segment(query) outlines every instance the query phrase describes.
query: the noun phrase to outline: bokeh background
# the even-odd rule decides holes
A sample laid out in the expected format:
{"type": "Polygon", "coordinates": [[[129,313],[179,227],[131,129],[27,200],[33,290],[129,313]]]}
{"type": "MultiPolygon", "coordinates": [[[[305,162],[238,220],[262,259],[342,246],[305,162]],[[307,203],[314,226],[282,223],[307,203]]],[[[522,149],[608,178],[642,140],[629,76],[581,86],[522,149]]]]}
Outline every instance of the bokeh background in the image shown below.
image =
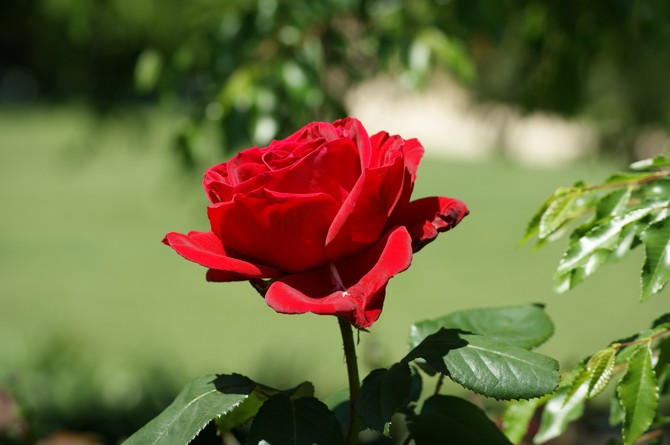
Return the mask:
{"type": "Polygon", "coordinates": [[[309,121],[356,115],[371,132],[382,130],[420,139],[427,148],[414,196],[445,195],[463,199],[472,211],[467,220],[416,255],[412,268],[391,281],[383,315],[369,333],[361,333],[359,351],[365,371],[402,358],[410,323],[460,309],[537,302],[545,304],[556,325],[556,334],[540,351],[560,359],[565,368],[614,339],[641,330],[670,307],[664,293],[643,304],[637,302],[642,251],[604,270],[565,296],[552,293],[552,276],[564,244],[551,245],[539,251],[516,245],[534,211],[555,188],[580,180],[599,181],[632,160],[666,151],[670,124],[670,5],[660,0],[565,1],[369,0],[280,1],[148,0],[3,0],[0,4],[0,396],[0,438],[11,443],[116,443],[155,415],[187,380],[203,374],[240,372],[265,383],[285,387],[310,379],[324,398],[347,383],[336,321],[328,317],[276,315],[247,284],[206,284],[203,269],[185,261],[159,242],[167,231],[206,230],[207,223],[201,179],[204,169],[241,149],[286,136],[309,121]]]}

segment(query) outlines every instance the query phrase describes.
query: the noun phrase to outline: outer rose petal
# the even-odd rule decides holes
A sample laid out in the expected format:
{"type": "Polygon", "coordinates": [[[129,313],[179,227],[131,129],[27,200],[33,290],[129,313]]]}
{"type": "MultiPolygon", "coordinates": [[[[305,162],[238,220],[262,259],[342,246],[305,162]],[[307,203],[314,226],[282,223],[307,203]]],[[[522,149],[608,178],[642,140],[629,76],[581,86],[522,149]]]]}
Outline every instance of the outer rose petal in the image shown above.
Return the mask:
{"type": "Polygon", "coordinates": [[[443,197],[429,197],[416,200],[411,202],[398,214],[393,223],[406,227],[413,240],[413,248],[414,252],[418,251],[437,237],[438,233],[447,231],[456,226],[470,212],[462,201],[456,199],[443,197]]]}
{"type": "Polygon", "coordinates": [[[335,263],[330,263],[308,272],[286,276],[274,281],[265,295],[266,303],[279,313],[297,314],[309,312],[324,315],[338,315],[346,317],[351,323],[360,328],[366,328],[372,325],[380,315],[384,300],[386,287],[390,278],[408,268],[411,262],[411,238],[404,227],[398,227],[390,232],[375,245],[362,253],[335,263]],[[340,284],[347,289],[342,291],[340,284]]]}
{"type": "Polygon", "coordinates": [[[336,260],[358,253],[377,241],[387,225],[388,220],[402,192],[405,172],[403,156],[397,156],[394,160],[381,167],[366,170],[362,175],[340,208],[329,229],[326,240],[326,252],[329,259],[336,260]]]}
{"type": "Polygon", "coordinates": [[[224,247],[216,235],[211,232],[201,232],[191,231],[186,235],[173,232],[167,234],[162,242],[171,247],[184,258],[209,268],[219,270],[221,278],[227,273],[229,279],[218,279],[217,281],[238,281],[256,278],[274,278],[283,275],[280,271],[271,267],[257,265],[244,260],[233,257],[235,253],[232,249],[224,247]]]}

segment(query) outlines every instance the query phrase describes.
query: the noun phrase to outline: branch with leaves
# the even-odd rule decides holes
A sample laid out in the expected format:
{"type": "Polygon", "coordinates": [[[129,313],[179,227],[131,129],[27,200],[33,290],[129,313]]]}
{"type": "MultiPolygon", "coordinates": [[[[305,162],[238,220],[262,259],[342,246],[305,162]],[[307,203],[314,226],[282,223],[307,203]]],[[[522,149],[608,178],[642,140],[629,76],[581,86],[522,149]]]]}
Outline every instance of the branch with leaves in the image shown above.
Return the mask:
{"type": "MultiPolygon", "coordinates": [[[[571,187],[558,189],[540,208],[530,222],[522,244],[536,237],[538,247],[571,231],[568,246],[559,263],[556,274],[556,289],[560,292],[567,291],[594,273],[602,264],[622,258],[638,245],[644,245],[646,257],[641,270],[641,302],[663,289],[670,277],[670,156],[657,156],[632,164],[630,172],[616,173],[600,184],[590,185],[580,182],[571,187]]],[[[647,329],[626,339],[616,341],[585,359],[562,378],[558,390],[552,395],[539,399],[510,403],[506,409],[503,422],[506,433],[514,443],[521,441],[526,434],[528,425],[539,408],[543,408],[539,430],[534,436],[534,443],[543,443],[564,433],[570,423],[583,415],[586,401],[599,395],[613,380],[618,379],[611,401],[610,426],[621,425],[623,445],[632,445],[660,437],[670,426],[670,419],[658,412],[659,397],[670,394],[668,365],[670,358],[670,313],[661,316],[647,329]]]]}

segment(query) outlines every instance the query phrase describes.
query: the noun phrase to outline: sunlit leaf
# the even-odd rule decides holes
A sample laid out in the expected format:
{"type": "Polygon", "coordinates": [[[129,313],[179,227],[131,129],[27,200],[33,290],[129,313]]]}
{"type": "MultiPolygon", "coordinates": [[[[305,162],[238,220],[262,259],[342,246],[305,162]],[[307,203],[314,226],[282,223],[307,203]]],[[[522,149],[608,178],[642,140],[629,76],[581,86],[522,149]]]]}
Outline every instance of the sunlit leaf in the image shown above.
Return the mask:
{"type": "Polygon", "coordinates": [[[621,215],[626,209],[630,200],[632,192],[632,188],[630,186],[613,191],[601,198],[596,207],[595,219],[599,220],[616,215],[621,215]]]}
{"type": "MultiPolygon", "coordinates": [[[[584,235],[575,241],[572,241],[568,249],[561,260],[558,267],[556,275],[559,282],[564,281],[567,274],[571,273],[574,269],[585,266],[596,267],[600,265],[604,261],[603,252],[609,252],[616,249],[617,243],[621,236],[621,232],[627,225],[639,220],[651,213],[652,208],[646,207],[629,210],[620,216],[616,216],[596,226],[584,235]],[[592,260],[591,264],[587,263],[592,260]]],[[[585,270],[583,273],[587,276],[593,272],[593,270],[585,270]]],[[[564,290],[562,285],[560,290],[564,290]]]]}
{"type": "MultiPolygon", "coordinates": [[[[547,215],[551,207],[552,215],[563,204],[569,204],[571,200],[577,195],[577,189],[573,187],[558,188],[540,207],[535,213],[531,219],[522,238],[519,242],[520,246],[536,236],[541,240],[548,236],[547,231],[549,222],[552,218],[551,214],[547,215]],[[559,204],[554,203],[559,200],[559,204]],[[543,224],[543,229],[540,228],[543,224]]],[[[557,223],[556,228],[560,227],[562,223],[557,223]]]]}
{"type": "Polygon", "coordinates": [[[614,392],[612,396],[610,401],[609,424],[612,427],[619,425],[623,422],[624,418],[624,411],[620,401],[616,392],[614,392]]]}
{"type": "Polygon", "coordinates": [[[670,278],[670,219],[666,219],[647,228],[640,236],[645,245],[646,258],[642,268],[642,288],[641,301],[645,301],[652,295],[662,290],[665,285],[670,278]]]}
{"type": "Polygon", "coordinates": [[[233,411],[241,405],[255,388],[254,382],[243,376],[235,374],[222,376],[205,376],[191,382],[184,388],[171,405],[155,418],[125,441],[123,445],[177,445],[188,444],[212,419],[233,411]]]}
{"type": "Polygon", "coordinates": [[[467,346],[449,351],[444,360],[450,378],[464,387],[480,394],[498,399],[526,399],[540,397],[551,392],[556,388],[559,379],[558,362],[552,358],[484,336],[462,334],[461,338],[467,342],[467,346]]]}
{"type": "Polygon", "coordinates": [[[342,431],[335,415],[325,404],[312,397],[305,397],[292,399],[285,394],[280,393],[270,398],[260,409],[255,417],[250,429],[247,443],[254,444],[262,443],[288,445],[341,445],[343,441],[342,431]]]}
{"type": "Polygon", "coordinates": [[[533,418],[538,408],[544,400],[540,398],[516,401],[506,403],[502,418],[502,428],[505,435],[512,443],[517,444],[527,435],[529,425],[533,418]]]}
{"type": "Polygon", "coordinates": [[[485,335],[503,342],[528,349],[538,346],[546,341],[553,333],[555,327],[541,305],[528,304],[526,305],[492,308],[473,309],[454,312],[445,316],[432,320],[428,320],[416,323],[411,327],[409,342],[411,347],[415,346],[428,335],[442,328],[460,329],[472,333],[485,335]]]}
{"type": "Polygon", "coordinates": [[[539,429],[534,438],[534,443],[540,444],[557,437],[564,433],[571,422],[581,417],[584,411],[585,404],[588,388],[585,382],[577,390],[567,401],[569,387],[563,387],[556,392],[545,405],[542,416],[539,429]]]}
{"type": "Polygon", "coordinates": [[[607,348],[609,349],[602,350],[593,355],[587,364],[587,368],[590,372],[587,396],[588,398],[592,398],[602,392],[609,382],[615,365],[615,356],[618,349],[612,348],[607,348]]]}
{"type": "Polygon", "coordinates": [[[426,400],[420,414],[409,418],[408,428],[416,445],[432,445],[446,443],[450,445],[511,445],[511,443],[492,421],[485,414],[481,409],[463,399],[454,396],[436,395],[426,400]]]}
{"type": "Polygon", "coordinates": [[[558,229],[567,221],[574,217],[576,209],[575,203],[581,192],[579,189],[572,189],[568,192],[557,196],[548,206],[546,210],[542,215],[539,222],[538,237],[541,239],[546,238],[558,229]]]}
{"type": "Polygon", "coordinates": [[[630,445],[650,427],[655,416],[658,403],[658,390],[656,377],[653,370],[651,359],[651,350],[648,346],[639,349],[633,357],[628,361],[628,369],[617,388],[617,393],[624,411],[624,417],[622,433],[625,445],[630,445]]]}
{"type": "Polygon", "coordinates": [[[660,168],[670,166],[670,157],[663,155],[658,155],[651,158],[638,161],[630,165],[631,170],[645,170],[653,168],[660,168]]]}

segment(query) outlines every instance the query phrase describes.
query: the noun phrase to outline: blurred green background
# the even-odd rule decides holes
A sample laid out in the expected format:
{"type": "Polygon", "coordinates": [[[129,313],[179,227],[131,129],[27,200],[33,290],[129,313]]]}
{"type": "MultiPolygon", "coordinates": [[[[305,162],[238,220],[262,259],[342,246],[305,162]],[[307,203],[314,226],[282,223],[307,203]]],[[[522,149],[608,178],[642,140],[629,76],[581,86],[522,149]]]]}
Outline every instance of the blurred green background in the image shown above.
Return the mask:
{"type": "Polygon", "coordinates": [[[285,136],[311,119],[330,120],[347,114],[346,94],[358,85],[385,74],[409,90],[421,90],[436,72],[448,72],[475,100],[508,104],[523,113],[539,111],[588,120],[598,133],[597,151],[575,163],[544,170],[522,166],[498,153],[476,163],[446,158],[432,145],[420,169],[415,196],[446,195],[464,200],[472,215],[415,257],[411,269],[391,281],[383,315],[369,333],[362,333],[359,349],[364,369],[385,365],[401,357],[410,323],[460,309],[531,302],[543,302],[556,324],[556,335],[540,350],[561,360],[566,367],[611,341],[642,329],[670,306],[663,294],[642,305],[638,303],[641,251],[617,265],[608,267],[567,295],[552,294],[552,277],[563,243],[536,252],[515,246],[533,212],[554,189],[579,179],[598,181],[636,156],[635,143],[650,128],[668,132],[670,93],[665,74],[670,63],[670,14],[663,1],[427,1],[359,0],[229,1],[25,0],[4,0],[0,6],[0,338],[0,388],[9,389],[20,405],[21,417],[10,427],[15,441],[46,436],[57,430],[95,431],[103,443],[114,443],[153,416],[186,380],[202,374],[240,372],[271,385],[286,386],[312,380],[323,397],[347,384],[336,322],[329,317],[277,315],[245,284],[206,284],[202,267],[186,262],[159,242],[167,231],[207,230],[206,199],[199,182],[204,168],[244,147],[285,136]]]}

